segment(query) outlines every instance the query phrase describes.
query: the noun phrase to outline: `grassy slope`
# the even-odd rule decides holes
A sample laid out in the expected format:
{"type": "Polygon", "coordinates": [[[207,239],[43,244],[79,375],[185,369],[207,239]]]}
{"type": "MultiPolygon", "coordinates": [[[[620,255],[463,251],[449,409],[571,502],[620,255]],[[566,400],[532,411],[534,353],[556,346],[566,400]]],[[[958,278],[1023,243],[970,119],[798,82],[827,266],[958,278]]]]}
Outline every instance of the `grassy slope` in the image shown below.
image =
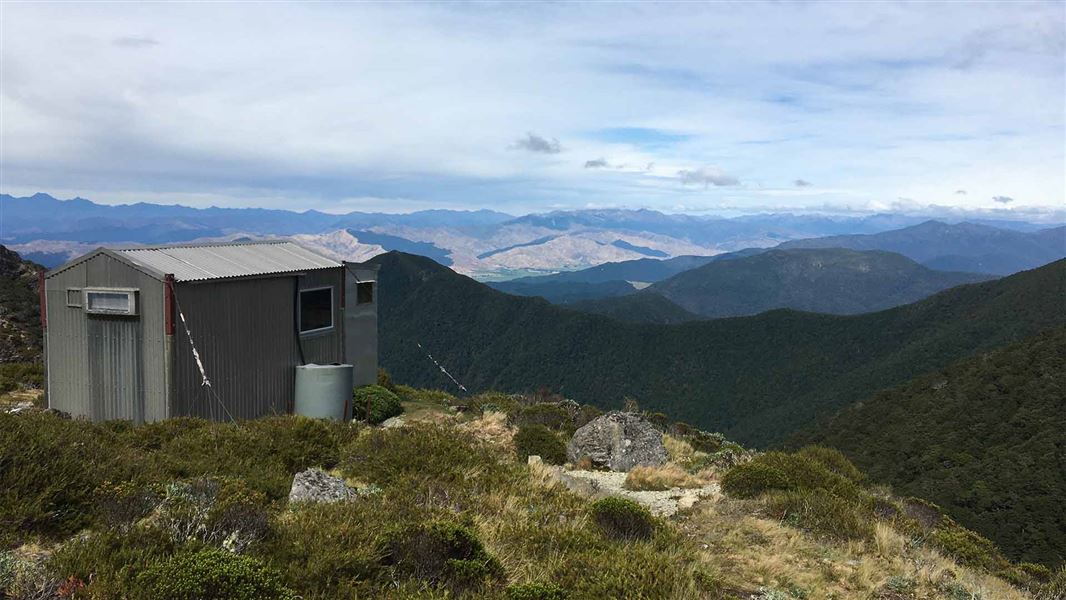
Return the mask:
{"type": "Polygon", "coordinates": [[[1066,291],[1066,260],[996,281],[956,287],[919,302],[872,314],[843,317],[779,310],[752,317],[695,322],[672,326],[629,324],[558,308],[540,299],[515,297],[497,292],[424,258],[393,252],[373,259],[381,265],[380,324],[382,362],[398,379],[428,388],[451,385],[415,344],[420,343],[468,388],[522,391],[545,385],[576,400],[602,406],[619,406],[624,396],[634,397],[647,409],[661,410],[707,429],[719,430],[744,443],[759,446],[777,442],[850,403],[974,353],[1017,340],[1066,321],[1061,301],[1066,291]]]}
{"type": "Polygon", "coordinates": [[[1066,328],[1057,328],[1013,345],[958,362],[944,370],[884,392],[845,410],[796,442],[815,441],[839,448],[876,479],[892,484],[900,491],[939,503],[959,521],[996,541],[1017,559],[1054,564],[1066,562],[1066,516],[1060,503],[1066,494],[1066,328]]]}

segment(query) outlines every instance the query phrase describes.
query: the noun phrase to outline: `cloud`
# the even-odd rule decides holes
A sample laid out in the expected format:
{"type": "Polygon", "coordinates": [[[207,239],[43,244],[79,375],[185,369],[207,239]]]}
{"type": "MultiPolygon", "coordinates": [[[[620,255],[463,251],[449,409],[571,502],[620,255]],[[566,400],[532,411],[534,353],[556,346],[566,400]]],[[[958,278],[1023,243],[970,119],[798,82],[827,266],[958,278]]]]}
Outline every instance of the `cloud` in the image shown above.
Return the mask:
{"type": "Polygon", "coordinates": [[[113,39],[112,44],[116,46],[128,48],[138,48],[149,47],[159,45],[159,42],[153,38],[140,36],[121,36],[113,39]]]}
{"type": "Polygon", "coordinates": [[[955,195],[967,195],[967,191],[963,189],[959,189],[954,192],[955,195]]]}
{"type": "Polygon", "coordinates": [[[812,185],[812,183],[803,179],[797,179],[793,182],[796,187],[808,187],[812,185]]]}
{"type": "Polygon", "coordinates": [[[608,167],[607,161],[603,158],[597,158],[599,159],[589,160],[585,162],[584,168],[588,169],[593,168],[604,168],[608,167]]]}
{"type": "Polygon", "coordinates": [[[683,184],[698,184],[720,186],[729,186],[736,185],[740,182],[737,178],[728,174],[719,168],[712,166],[707,166],[692,170],[682,170],[677,173],[683,184]]]}
{"type": "Polygon", "coordinates": [[[1013,202],[1015,200],[1011,197],[1007,196],[993,196],[992,198],[995,202],[1003,204],[1008,204],[1013,202]]]}
{"type": "Polygon", "coordinates": [[[561,152],[561,147],[559,142],[556,138],[549,139],[539,136],[529,131],[526,137],[516,141],[512,147],[513,148],[526,150],[532,152],[548,154],[557,154],[561,152]]]}

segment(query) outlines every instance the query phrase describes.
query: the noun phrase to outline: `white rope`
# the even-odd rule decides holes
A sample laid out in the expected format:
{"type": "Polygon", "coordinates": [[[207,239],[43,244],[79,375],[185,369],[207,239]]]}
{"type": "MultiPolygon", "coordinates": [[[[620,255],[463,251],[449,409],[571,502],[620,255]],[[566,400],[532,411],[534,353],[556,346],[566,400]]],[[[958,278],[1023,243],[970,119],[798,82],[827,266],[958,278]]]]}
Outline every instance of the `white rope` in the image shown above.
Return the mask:
{"type": "Polygon", "coordinates": [[[460,383],[442,366],[433,358],[431,354],[422,347],[420,343],[416,342],[417,347],[427,354],[427,356],[439,369],[443,373],[463,392],[469,391],[460,383]]]}
{"type": "Polygon", "coordinates": [[[202,376],[202,386],[211,387],[211,383],[207,375],[189,328],[186,319],[179,306],[177,306],[179,316],[187,336],[189,340],[192,354],[198,368],[202,376]]]}

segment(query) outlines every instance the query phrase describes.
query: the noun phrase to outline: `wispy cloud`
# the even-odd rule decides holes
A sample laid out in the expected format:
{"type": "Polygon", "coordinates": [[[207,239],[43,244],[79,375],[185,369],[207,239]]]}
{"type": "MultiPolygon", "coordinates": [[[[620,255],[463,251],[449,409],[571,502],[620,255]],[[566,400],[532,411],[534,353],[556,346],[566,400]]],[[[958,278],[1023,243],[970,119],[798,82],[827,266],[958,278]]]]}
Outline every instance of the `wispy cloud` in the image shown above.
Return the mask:
{"type": "Polygon", "coordinates": [[[121,36],[113,39],[112,44],[116,46],[130,48],[141,48],[159,45],[158,40],[149,37],[139,36],[121,36]]]}
{"type": "Polygon", "coordinates": [[[964,189],[959,189],[954,192],[955,195],[967,195],[968,192],[964,189]]]}
{"type": "Polygon", "coordinates": [[[1002,204],[1009,204],[1014,202],[1014,198],[1007,196],[998,195],[992,197],[993,201],[1002,204]]]}
{"type": "Polygon", "coordinates": [[[560,153],[562,149],[558,140],[554,138],[549,139],[530,132],[525,137],[518,140],[512,145],[512,148],[526,150],[531,152],[549,154],[556,154],[560,153]]]}
{"type": "Polygon", "coordinates": [[[802,179],[797,179],[793,182],[796,187],[809,187],[813,184],[812,183],[806,180],[802,179]]]}
{"type": "Polygon", "coordinates": [[[683,184],[701,184],[705,186],[711,185],[718,186],[731,186],[739,184],[739,180],[735,177],[714,166],[707,166],[692,170],[682,170],[677,173],[683,184]]]}
{"type": "Polygon", "coordinates": [[[606,159],[602,158],[596,159],[585,161],[584,168],[588,169],[592,169],[605,168],[608,166],[606,159]]]}

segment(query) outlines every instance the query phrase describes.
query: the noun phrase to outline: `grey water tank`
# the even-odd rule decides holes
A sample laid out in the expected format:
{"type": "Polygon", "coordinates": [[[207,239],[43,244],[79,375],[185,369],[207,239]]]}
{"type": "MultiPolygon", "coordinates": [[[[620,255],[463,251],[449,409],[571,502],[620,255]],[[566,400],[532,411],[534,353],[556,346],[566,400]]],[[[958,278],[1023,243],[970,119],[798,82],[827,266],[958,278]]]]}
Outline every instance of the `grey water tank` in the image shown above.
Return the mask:
{"type": "Polygon", "coordinates": [[[353,385],[353,366],[349,364],[335,364],[327,365],[309,364],[296,367],[294,413],[300,415],[315,418],[328,418],[336,420],[351,420],[351,404],[353,385]]]}

